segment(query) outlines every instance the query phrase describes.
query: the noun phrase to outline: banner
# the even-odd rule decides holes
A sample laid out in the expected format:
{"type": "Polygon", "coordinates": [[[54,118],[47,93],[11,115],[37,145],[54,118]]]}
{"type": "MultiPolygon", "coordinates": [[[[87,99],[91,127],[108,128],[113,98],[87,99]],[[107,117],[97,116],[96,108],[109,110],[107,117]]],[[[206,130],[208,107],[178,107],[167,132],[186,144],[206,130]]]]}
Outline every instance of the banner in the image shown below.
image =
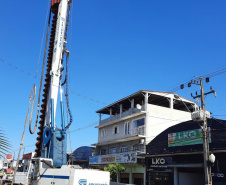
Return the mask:
{"type": "MultiPolygon", "coordinates": [[[[194,130],[190,130],[181,132],[173,133],[168,134],[168,147],[180,146],[193,145],[197,144],[201,144],[203,143],[202,130],[203,129],[196,129],[194,130]]],[[[209,144],[210,142],[211,144],[211,139],[210,128],[208,127],[209,144]]]]}
{"type": "Polygon", "coordinates": [[[89,157],[89,164],[101,164],[118,163],[137,163],[137,156],[136,152],[127,152],[125,153],[112,154],[106,155],[93,156],[89,157]]]}

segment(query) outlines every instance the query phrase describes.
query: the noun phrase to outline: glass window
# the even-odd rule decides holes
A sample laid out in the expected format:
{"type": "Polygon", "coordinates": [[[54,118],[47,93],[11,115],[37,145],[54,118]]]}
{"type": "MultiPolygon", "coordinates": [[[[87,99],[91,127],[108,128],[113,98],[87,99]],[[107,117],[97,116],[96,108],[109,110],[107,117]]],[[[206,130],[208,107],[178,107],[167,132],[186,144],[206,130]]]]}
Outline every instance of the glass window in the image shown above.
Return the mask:
{"type": "Polygon", "coordinates": [[[133,126],[134,128],[142,126],[145,124],[144,119],[143,117],[142,119],[134,120],[133,122],[133,126]]]}
{"type": "MultiPolygon", "coordinates": [[[[42,168],[50,168],[50,166],[43,162],[42,163],[42,168]]],[[[51,165],[51,162],[50,161],[46,161],[47,163],[51,165]]]]}
{"type": "Polygon", "coordinates": [[[116,148],[112,148],[111,150],[110,148],[110,153],[112,154],[116,154],[117,153],[117,149],[116,148]]]}
{"type": "Polygon", "coordinates": [[[107,136],[106,135],[106,129],[102,129],[101,132],[101,137],[107,136]]]}
{"type": "Polygon", "coordinates": [[[101,151],[101,155],[105,155],[106,153],[106,149],[102,149],[101,151]]]}
{"type": "Polygon", "coordinates": [[[121,153],[128,152],[128,148],[126,146],[122,146],[124,147],[121,147],[121,153]]]}
{"type": "Polygon", "coordinates": [[[133,145],[133,151],[140,152],[142,152],[144,147],[145,146],[141,145],[135,144],[137,145],[133,145]]]}
{"type": "Polygon", "coordinates": [[[130,134],[130,123],[128,122],[126,122],[124,126],[124,132],[125,136],[126,134],[130,134]]]}
{"type": "Polygon", "coordinates": [[[115,134],[119,133],[119,126],[117,125],[118,126],[114,126],[113,129],[113,134],[115,134]]]}

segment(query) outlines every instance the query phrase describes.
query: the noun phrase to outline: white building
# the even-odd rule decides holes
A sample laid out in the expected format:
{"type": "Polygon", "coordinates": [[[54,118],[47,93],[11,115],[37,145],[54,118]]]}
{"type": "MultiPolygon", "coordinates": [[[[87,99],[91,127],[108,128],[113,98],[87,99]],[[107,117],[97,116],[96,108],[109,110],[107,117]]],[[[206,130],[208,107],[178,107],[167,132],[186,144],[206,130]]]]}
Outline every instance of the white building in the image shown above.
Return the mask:
{"type": "Polygon", "coordinates": [[[145,185],[145,160],[143,156],[146,152],[146,145],[159,134],[167,128],[171,126],[191,119],[191,112],[195,110],[196,106],[194,102],[177,95],[173,93],[141,90],[137,92],[113,103],[95,112],[99,113],[99,126],[97,126],[98,130],[98,143],[93,144],[96,148],[95,156],[90,157],[90,165],[94,165],[97,167],[102,168],[110,163],[122,163],[122,165],[126,167],[126,171],[120,175],[120,182],[141,185],[145,185]],[[108,116],[106,119],[102,119],[103,115],[108,116]]]}

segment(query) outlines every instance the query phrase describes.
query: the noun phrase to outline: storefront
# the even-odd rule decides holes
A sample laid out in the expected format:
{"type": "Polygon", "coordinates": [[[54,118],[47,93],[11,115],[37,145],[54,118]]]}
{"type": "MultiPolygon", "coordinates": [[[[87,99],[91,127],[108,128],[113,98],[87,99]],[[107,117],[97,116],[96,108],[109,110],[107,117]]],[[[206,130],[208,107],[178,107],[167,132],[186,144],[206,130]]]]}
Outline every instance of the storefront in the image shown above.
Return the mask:
{"type": "Polygon", "coordinates": [[[147,171],[146,173],[148,178],[147,180],[148,184],[146,185],[171,185],[173,182],[173,169],[167,166],[172,164],[172,158],[170,157],[153,157],[151,158],[147,158],[146,163],[147,161],[147,171]]]}
{"type": "MultiPolygon", "coordinates": [[[[187,121],[174,126],[167,129],[155,138],[152,142],[147,145],[146,164],[146,179],[147,185],[185,185],[204,184],[203,150],[202,142],[203,144],[202,136],[202,132],[198,123],[191,121],[187,121]]],[[[216,160],[213,166],[209,163],[207,164],[212,166],[212,175],[213,185],[226,185],[226,157],[226,140],[224,139],[226,135],[226,121],[224,120],[208,119],[209,135],[209,141],[210,153],[212,153],[216,156],[216,160]]]]}
{"type": "Polygon", "coordinates": [[[122,183],[129,184],[144,185],[145,183],[145,172],[146,172],[145,168],[145,164],[144,157],[141,157],[137,156],[137,152],[126,152],[124,153],[120,153],[104,155],[94,156],[90,156],[89,159],[89,163],[90,167],[102,169],[109,164],[113,164],[120,163],[126,169],[125,172],[121,173],[119,178],[119,182],[122,183]]]}

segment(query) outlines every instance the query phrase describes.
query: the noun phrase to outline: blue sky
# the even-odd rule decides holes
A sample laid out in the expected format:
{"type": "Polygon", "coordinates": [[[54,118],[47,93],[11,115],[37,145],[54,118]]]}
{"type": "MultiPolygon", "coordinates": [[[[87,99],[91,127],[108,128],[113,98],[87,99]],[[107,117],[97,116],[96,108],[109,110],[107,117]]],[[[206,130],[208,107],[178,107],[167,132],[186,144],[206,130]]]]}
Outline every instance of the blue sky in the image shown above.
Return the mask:
{"type": "MultiPolygon", "coordinates": [[[[98,115],[94,112],[106,105],[76,95],[76,93],[108,104],[142,89],[147,90],[168,91],[191,79],[194,75],[198,76],[207,74],[225,68],[226,50],[226,2],[222,0],[215,1],[193,0],[187,1],[145,0],[74,0],[70,22],[68,41],[67,47],[70,53],[70,103],[74,121],[70,130],[77,130],[98,121],[98,115]]],[[[0,8],[0,17],[1,23],[0,36],[0,58],[30,74],[35,75],[37,67],[48,5],[48,1],[25,1],[2,1],[0,8]]],[[[18,149],[23,130],[31,88],[34,83],[39,87],[39,80],[36,80],[31,76],[0,61],[1,70],[0,77],[1,86],[0,99],[0,126],[6,133],[13,145],[14,150],[18,149]]],[[[216,100],[211,94],[206,99],[206,106],[217,118],[226,119],[226,112],[225,85],[226,73],[211,78],[209,84],[205,84],[205,91],[209,90],[211,84],[218,94],[216,100]]],[[[73,150],[80,146],[90,145],[97,142],[97,130],[94,126],[71,133],[71,145],[73,150]]],[[[37,134],[30,135],[27,128],[24,143],[26,147],[25,152],[34,151],[37,134]]],[[[199,90],[198,86],[194,86],[177,91],[176,93],[187,98],[191,99],[191,93],[199,90]]],[[[43,45],[39,67],[39,79],[44,47],[43,45]]],[[[68,141],[68,151],[70,151],[70,145],[68,141]]]]}

